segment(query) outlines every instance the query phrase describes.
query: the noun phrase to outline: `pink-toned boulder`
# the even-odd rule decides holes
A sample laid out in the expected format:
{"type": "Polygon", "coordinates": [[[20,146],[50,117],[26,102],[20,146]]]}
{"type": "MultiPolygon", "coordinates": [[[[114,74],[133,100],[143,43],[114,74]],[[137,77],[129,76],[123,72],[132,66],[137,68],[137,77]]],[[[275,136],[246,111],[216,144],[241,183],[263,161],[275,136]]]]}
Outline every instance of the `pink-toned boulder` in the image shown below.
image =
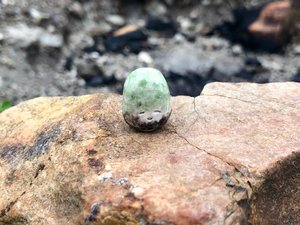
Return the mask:
{"type": "Polygon", "coordinates": [[[75,97],[39,98],[22,103],[0,114],[0,224],[59,225],[79,225],[84,224],[107,225],[230,225],[267,225],[300,224],[300,84],[295,83],[253,84],[243,83],[237,84],[213,83],[206,86],[201,95],[195,98],[181,96],[172,98],[173,111],[169,121],[164,128],[154,133],[139,133],[129,128],[123,119],[121,111],[121,96],[103,94],[75,97]]]}

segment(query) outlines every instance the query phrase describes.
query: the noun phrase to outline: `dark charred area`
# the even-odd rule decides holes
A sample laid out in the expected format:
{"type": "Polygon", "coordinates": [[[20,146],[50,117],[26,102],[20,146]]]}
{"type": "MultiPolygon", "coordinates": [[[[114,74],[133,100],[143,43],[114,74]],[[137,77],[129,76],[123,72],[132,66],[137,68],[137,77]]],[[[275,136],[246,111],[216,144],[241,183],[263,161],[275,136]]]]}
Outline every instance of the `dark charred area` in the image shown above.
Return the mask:
{"type": "Polygon", "coordinates": [[[105,165],[104,164],[102,161],[103,160],[96,157],[89,157],[87,160],[87,162],[89,166],[92,170],[94,170],[98,173],[99,173],[103,170],[105,165]]]}
{"type": "MultiPolygon", "coordinates": [[[[19,170],[21,165],[25,162],[31,160],[44,154],[48,151],[51,143],[55,141],[58,137],[61,131],[59,125],[55,125],[49,128],[47,128],[42,133],[38,134],[32,146],[30,146],[23,144],[12,146],[4,145],[6,146],[0,146],[0,158],[7,162],[10,168],[10,171],[5,180],[5,184],[9,186],[12,185],[15,179],[15,174],[17,170],[19,170]]],[[[37,168],[33,176],[35,178],[37,178],[41,171],[45,169],[45,163],[40,163],[37,168]]]]}
{"type": "Polygon", "coordinates": [[[24,156],[24,157],[26,160],[30,160],[33,158],[38,157],[43,154],[47,152],[49,148],[50,143],[56,140],[58,137],[61,131],[60,127],[59,126],[55,126],[51,128],[49,129],[51,130],[44,132],[46,131],[44,131],[38,135],[34,143],[34,145],[29,148],[26,152],[24,156]]]}
{"type": "Polygon", "coordinates": [[[6,161],[10,163],[11,163],[15,160],[16,160],[17,157],[19,153],[20,152],[25,151],[23,150],[27,147],[23,145],[19,145],[17,146],[4,146],[2,149],[0,153],[0,157],[6,161]]]}

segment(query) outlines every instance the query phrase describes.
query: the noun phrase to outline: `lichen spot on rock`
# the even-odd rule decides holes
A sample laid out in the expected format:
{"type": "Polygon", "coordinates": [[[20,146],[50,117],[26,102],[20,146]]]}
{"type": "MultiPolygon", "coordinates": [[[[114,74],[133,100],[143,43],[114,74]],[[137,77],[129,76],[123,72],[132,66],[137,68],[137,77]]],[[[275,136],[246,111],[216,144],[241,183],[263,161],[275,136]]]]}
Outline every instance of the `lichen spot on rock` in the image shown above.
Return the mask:
{"type": "Polygon", "coordinates": [[[166,123],[171,113],[170,94],[169,90],[168,85],[162,73],[156,69],[150,68],[139,68],[130,73],[125,82],[123,92],[123,115],[126,122],[132,127],[140,131],[153,131],[159,128],[166,123]]]}

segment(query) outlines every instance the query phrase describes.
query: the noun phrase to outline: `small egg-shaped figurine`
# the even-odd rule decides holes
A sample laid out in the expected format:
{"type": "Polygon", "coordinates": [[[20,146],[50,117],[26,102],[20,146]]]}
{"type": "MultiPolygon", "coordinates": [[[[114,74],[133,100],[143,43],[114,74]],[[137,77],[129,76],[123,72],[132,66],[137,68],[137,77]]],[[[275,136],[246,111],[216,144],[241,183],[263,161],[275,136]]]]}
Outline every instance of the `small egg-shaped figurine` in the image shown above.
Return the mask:
{"type": "Polygon", "coordinates": [[[126,122],[132,127],[140,131],[148,132],[153,131],[159,128],[166,123],[171,113],[170,92],[166,81],[164,77],[161,72],[155,69],[151,68],[139,68],[130,73],[125,82],[123,92],[123,116],[126,122]]]}

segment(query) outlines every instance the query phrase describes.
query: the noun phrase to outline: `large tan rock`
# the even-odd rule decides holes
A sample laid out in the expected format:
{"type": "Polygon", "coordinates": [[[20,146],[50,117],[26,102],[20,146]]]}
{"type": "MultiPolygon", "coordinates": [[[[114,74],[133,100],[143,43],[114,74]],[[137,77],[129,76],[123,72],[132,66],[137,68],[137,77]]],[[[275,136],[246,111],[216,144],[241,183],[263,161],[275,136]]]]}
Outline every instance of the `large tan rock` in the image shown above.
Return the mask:
{"type": "Polygon", "coordinates": [[[129,225],[145,224],[160,225],[174,224],[179,225],[230,225],[247,224],[247,220],[253,225],[265,225],[300,224],[300,84],[293,83],[255,84],[234,84],[214,83],[206,86],[202,94],[196,98],[182,96],[173,98],[173,111],[169,121],[163,129],[153,133],[139,133],[129,128],[122,118],[121,107],[121,97],[116,95],[95,95],[76,97],[39,98],[22,103],[0,114],[0,224],[61,225],[93,224],[118,225],[124,224],[129,225]]]}

